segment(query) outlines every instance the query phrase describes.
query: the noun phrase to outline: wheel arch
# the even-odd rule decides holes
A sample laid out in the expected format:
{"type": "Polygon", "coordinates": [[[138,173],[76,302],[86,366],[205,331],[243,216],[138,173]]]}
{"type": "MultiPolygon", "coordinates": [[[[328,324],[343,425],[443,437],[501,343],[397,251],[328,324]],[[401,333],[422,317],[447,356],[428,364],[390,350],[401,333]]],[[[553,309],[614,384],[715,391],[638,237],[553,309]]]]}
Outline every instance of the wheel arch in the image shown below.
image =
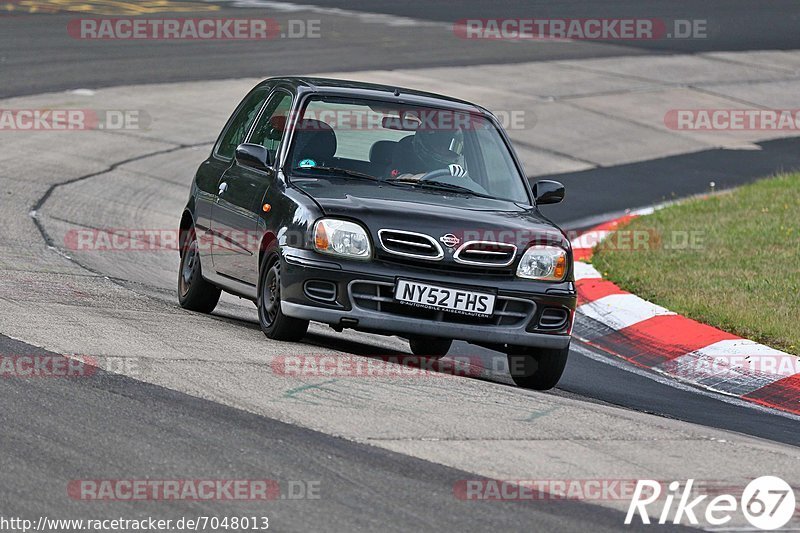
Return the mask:
{"type": "Polygon", "coordinates": [[[272,266],[280,257],[279,246],[277,240],[273,234],[266,233],[262,238],[259,248],[259,252],[258,261],[259,271],[257,287],[257,303],[261,297],[262,285],[262,280],[265,274],[265,272],[261,270],[263,265],[265,270],[272,266]],[[266,260],[266,264],[263,262],[266,260]]]}
{"type": "Polygon", "coordinates": [[[269,267],[273,261],[279,257],[279,248],[277,239],[273,233],[265,233],[261,240],[259,248],[258,266],[262,265],[265,257],[268,257],[269,267]]]}
{"type": "Polygon", "coordinates": [[[189,231],[194,225],[194,219],[189,209],[185,209],[182,214],[179,229],[178,244],[179,246],[178,251],[181,257],[186,246],[186,239],[189,233],[189,231]]]}

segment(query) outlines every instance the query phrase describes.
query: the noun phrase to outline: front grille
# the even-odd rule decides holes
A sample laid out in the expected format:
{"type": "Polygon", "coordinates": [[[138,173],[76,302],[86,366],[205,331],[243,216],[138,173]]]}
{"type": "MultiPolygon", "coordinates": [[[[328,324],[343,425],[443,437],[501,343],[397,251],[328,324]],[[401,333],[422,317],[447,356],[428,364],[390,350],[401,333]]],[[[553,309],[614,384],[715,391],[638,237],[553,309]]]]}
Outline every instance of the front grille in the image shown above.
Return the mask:
{"type": "Polygon", "coordinates": [[[533,314],[535,309],[534,302],[527,300],[498,296],[496,300],[494,314],[489,317],[482,317],[463,315],[440,310],[434,310],[414,307],[401,303],[394,299],[394,284],[390,283],[366,281],[355,281],[350,284],[350,297],[354,306],[367,310],[438,322],[481,325],[516,326],[526,322],[533,314]]]}
{"type": "Polygon", "coordinates": [[[380,244],[383,250],[391,254],[411,258],[433,261],[441,260],[444,256],[443,250],[437,241],[429,236],[424,234],[397,230],[383,229],[378,232],[380,244]]]}
{"type": "Polygon", "coordinates": [[[503,267],[509,266],[514,261],[517,249],[515,245],[503,243],[486,241],[471,241],[465,243],[458,248],[454,255],[454,261],[464,264],[484,266],[503,267]]]}

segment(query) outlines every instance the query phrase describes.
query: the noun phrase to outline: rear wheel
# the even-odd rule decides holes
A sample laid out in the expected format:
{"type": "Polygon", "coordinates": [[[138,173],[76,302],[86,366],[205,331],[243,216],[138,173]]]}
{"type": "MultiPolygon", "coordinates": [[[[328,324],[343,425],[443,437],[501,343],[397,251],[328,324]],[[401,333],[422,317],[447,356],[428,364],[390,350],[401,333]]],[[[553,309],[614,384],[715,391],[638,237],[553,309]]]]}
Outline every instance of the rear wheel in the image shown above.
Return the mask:
{"type": "Polygon", "coordinates": [[[409,338],[409,343],[412,353],[417,356],[433,358],[437,359],[446,356],[450,349],[452,344],[452,340],[444,338],[419,335],[421,336],[413,336],[409,338]]]}
{"type": "Polygon", "coordinates": [[[203,278],[199,252],[199,247],[194,229],[191,228],[183,242],[187,245],[182,251],[178,279],[178,297],[179,303],[184,309],[205,313],[209,313],[213,311],[219,301],[221,290],[203,278]]]}
{"type": "Polygon", "coordinates": [[[280,286],[280,263],[279,259],[267,264],[266,257],[261,268],[257,305],[261,329],[268,338],[283,341],[299,341],[306,334],[310,321],[285,316],[281,309],[280,286]]]}
{"type": "Polygon", "coordinates": [[[548,390],[555,387],[563,374],[567,362],[569,351],[569,346],[562,349],[540,349],[518,348],[511,350],[508,354],[509,371],[514,382],[517,386],[528,389],[541,390],[548,390]]]}

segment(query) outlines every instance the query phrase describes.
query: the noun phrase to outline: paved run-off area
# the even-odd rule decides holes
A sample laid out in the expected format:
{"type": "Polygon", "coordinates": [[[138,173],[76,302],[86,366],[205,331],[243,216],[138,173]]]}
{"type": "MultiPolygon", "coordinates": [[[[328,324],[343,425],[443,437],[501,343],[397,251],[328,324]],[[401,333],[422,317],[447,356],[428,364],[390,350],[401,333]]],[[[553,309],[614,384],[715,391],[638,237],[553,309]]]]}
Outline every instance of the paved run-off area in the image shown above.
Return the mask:
{"type": "MultiPolygon", "coordinates": [[[[65,250],[65,235],[77,228],[174,229],[187,196],[192,174],[235,104],[256,79],[101,89],[94,93],[60,93],[5,100],[3,109],[50,108],[141,110],[150,118],[150,129],[122,131],[44,132],[1,132],[0,211],[0,333],[61,353],[92,355],[111,371],[258,414],[486,476],[506,479],[697,478],[738,486],[759,475],[778,474],[796,487],[800,482],[796,448],[550,393],[535,393],[506,386],[500,365],[490,381],[443,376],[422,378],[299,378],[277,375],[269,364],[278,356],[353,352],[371,356],[407,351],[401,340],[351,333],[339,335],[316,325],[302,344],[268,342],[258,329],[253,306],[226,296],[212,318],[179,310],[174,293],[178,254],[168,251],[100,252],[65,250]]],[[[644,160],[720,146],[746,150],[775,135],[768,132],[728,133],[671,132],[663,123],[664,113],[676,108],[792,107],[787,100],[800,82],[800,55],[782,51],[683,57],[599,59],[501,66],[350,73],[346,77],[430,89],[475,101],[495,110],[526,110],[534,120],[511,134],[531,176],[644,160]]],[[[605,501],[601,504],[624,507],[625,502],[605,501]]]]}

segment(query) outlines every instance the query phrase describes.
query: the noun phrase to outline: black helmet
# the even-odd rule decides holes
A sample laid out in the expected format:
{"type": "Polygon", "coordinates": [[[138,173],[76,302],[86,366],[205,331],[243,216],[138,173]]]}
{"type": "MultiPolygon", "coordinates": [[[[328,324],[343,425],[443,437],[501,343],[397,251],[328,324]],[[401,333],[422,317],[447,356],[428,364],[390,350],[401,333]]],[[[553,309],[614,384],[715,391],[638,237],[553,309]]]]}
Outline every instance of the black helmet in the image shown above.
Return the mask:
{"type": "Polygon", "coordinates": [[[459,160],[459,155],[450,149],[454,139],[454,131],[430,129],[418,129],[415,133],[413,139],[413,145],[416,155],[424,162],[429,162],[446,166],[450,164],[455,163],[459,160]]]}

